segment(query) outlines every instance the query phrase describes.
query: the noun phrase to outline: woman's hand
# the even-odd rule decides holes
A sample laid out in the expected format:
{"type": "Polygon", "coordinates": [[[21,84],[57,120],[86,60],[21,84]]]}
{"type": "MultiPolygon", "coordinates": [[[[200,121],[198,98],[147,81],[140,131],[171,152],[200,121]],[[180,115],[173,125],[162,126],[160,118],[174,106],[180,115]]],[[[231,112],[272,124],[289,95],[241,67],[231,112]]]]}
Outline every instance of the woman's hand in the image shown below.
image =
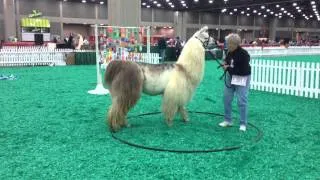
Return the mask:
{"type": "Polygon", "coordinates": [[[224,70],[227,70],[228,67],[230,67],[230,65],[224,64],[223,67],[224,70]]]}

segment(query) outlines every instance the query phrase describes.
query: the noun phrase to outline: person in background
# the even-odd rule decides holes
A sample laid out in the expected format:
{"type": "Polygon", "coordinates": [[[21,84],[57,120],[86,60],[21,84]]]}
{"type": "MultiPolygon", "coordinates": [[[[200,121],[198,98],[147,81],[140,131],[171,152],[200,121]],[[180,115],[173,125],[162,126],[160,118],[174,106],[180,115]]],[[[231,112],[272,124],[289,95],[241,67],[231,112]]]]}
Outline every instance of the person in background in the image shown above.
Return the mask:
{"type": "Polygon", "coordinates": [[[58,43],[58,41],[56,37],[53,38],[53,43],[58,43]]]}
{"type": "Polygon", "coordinates": [[[161,63],[162,63],[164,62],[166,57],[165,58],[166,53],[167,43],[164,37],[160,37],[159,41],[158,42],[158,46],[161,59],[161,63]]]}
{"type": "Polygon", "coordinates": [[[5,40],[1,40],[0,43],[0,49],[2,49],[4,41],[5,40]]]}
{"type": "Polygon", "coordinates": [[[70,33],[69,37],[66,43],[67,47],[71,49],[75,49],[74,42],[74,38],[72,33],[70,33]]]}
{"type": "Polygon", "coordinates": [[[232,108],[232,102],[235,93],[237,97],[237,102],[239,110],[240,116],[240,131],[246,131],[247,122],[248,116],[248,96],[250,83],[251,71],[251,67],[249,63],[250,61],[250,56],[248,52],[240,46],[241,40],[240,35],[231,33],[226,37],[226,41],[228,52],[226,57],[224,61],[224,65],[223,67],[226,72],[225,84],[224,91],[224,121],[218,124],[222,127],[227,127],[232,125],[232,114],[231,116],[232,108]]]}
{"type": "Polygon", "coordinates": [[[178,57],[179,57],[182,50],[182,46],[179,35],[177,38],[176,36],[175,45],[176,59],[178,59],[178,57]]]}

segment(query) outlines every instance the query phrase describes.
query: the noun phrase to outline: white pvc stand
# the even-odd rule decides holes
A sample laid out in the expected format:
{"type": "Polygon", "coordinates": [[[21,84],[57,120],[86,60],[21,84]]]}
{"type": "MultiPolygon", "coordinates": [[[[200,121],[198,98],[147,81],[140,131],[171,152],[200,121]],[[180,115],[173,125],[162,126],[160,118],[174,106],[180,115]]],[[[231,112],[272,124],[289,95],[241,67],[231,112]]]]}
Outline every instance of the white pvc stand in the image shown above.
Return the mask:
{"type": "Polygon", "coordinates": [[[96,23],[95,28],[95,38],[96,54],[96,61],[97,77],[97,84],[95,89],[93,90],[89,90],[88,92],[89,94],[100,95],[104,95],[109,94],[109,90],[104,88],[102,82],[102,80],[100,70],[99,62],[100,58],[99,54],[98,33],[98,26],[96,23]]]}

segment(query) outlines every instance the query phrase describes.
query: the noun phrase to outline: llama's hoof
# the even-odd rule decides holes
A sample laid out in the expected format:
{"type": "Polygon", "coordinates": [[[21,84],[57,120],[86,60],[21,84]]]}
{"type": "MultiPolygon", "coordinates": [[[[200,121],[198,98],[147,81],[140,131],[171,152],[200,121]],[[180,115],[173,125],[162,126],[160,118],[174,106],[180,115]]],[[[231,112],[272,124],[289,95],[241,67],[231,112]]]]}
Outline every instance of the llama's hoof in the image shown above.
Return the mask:
{"type": "Polygon", "coordinates": [[[172,127],[173,126],[173,122],[171,121],[166,121],[168,127],[172,127]]]}
{"type": "Polygon", "coordinates": [[[114,133],[118,132],[120,129],[120,127],[118,126],[114,127],[110,127],[110,131],[114,133]]]}
{"type": "Polygon", "coordinates": [[[130,124],[126,122],[119,125],[121,126],[119,127],[123,128],[127,128],[131,127],[131,124],[130,124]]]}

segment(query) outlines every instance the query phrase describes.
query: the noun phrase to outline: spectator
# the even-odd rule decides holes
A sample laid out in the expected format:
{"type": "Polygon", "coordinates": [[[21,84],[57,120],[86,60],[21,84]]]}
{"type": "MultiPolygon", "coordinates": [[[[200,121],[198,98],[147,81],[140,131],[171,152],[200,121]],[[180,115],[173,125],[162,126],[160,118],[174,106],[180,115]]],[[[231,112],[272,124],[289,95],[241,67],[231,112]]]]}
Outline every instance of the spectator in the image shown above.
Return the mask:
{"type": "Polygon", "coordinates": [[[177,38],[176,36],[175,45],[176,59],[178,59],[178,57],[179,57],[182,50],[182,47],[179,35],[177,38]]]}
{"type": "Polygon", "coordinates": [[[161,63],[162,63],[164,62],[166,57],[166,53],[167,43],[164,37],[161,37],[158,42],[158,46],[161,59],[161,63]]]}

